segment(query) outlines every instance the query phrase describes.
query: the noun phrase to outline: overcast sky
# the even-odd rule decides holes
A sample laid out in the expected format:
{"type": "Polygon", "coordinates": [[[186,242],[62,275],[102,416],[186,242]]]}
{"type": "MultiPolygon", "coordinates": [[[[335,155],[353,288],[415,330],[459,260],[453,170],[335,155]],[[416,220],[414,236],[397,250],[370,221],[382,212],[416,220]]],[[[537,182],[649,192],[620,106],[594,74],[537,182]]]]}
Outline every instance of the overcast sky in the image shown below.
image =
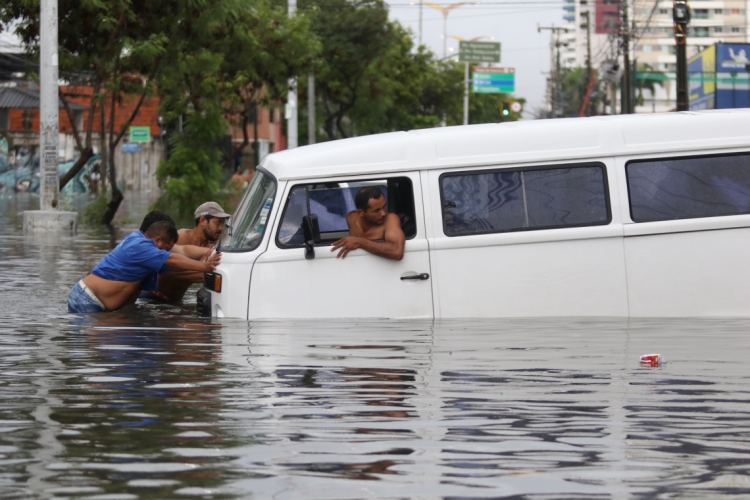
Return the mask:
{"type": "MultiPolygon", "coordinates": [[[[537,32],[537,26],[561,26],[563,22],[562,0],[487,0],[481,4],[467,3],[451,11],[447,20],[448,47],[458,51],[458,41],[452,35],[468,39],[483,36],[482,41],[499,41],[502,45],[502,59],[499,65],[516,68],[516,96],[527,98],[526,113],[545,105],[546,73],[550,69],[549,31],[537,32]]],[[[440,58],[443,53],[443,17],[440,11],[425,4],[423,6],[423,42],[440,58]]],[[[386,0],[390,6],[390,16],[412,30],[416,41],[419,31],[419,0],[386,0]]],[[[8,50],[18,43],[11,34],[1,33],[0,38],[0,50],[8,50]]],[[[447,6],[452,4],[436,2],[439,6],[447,6]]]]}
{"type": "MultiPolygon", "coordinates": [[[[447,23],[448,47],[458,51],[458,41],[453,36],[469,39],[482,36],[481,41],[499,41],[502,45],[501,66],[516,68],[516,95],[527,99],[526,112],[545,105],[545,78],[550,66],[549,31],[537,32],[537,26],[561,26],[563,22],[562,0],[488,0],[480,4],[468,3],[449,12],[447,23]]],[[[443,56],[443,17],[441,12],[425,3],[423,7],[423,42],[439,57],[443,56]]],[[[391,18],[396,19],[413,31],[416,40],[419,30],[419,0],[400,0],[386,0],[390,7],[391,18]]],[[[455,2],[434,2],[439,5],[448,6],[455,2]]]]}

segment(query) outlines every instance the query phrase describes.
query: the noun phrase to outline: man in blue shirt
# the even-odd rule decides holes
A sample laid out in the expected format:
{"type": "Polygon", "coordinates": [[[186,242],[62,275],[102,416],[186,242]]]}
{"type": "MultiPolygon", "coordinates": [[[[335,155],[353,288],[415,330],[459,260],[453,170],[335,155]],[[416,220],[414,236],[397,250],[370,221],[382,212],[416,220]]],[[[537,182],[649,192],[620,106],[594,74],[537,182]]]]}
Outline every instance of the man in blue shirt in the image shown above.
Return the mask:
{"type": "Polygon", "coordinates": [[[174,224],[167,221],[160,221],[151,225],[145,233],[138,231],[130,234],[109,254],[104,257],[89,275],[74,286],[70,293],[68,301],[68,311],[75,313],[89,313],[114,311],[126,305],[135,302],[141,290],[157,290],[158,275],[170,268],[188,271],[212,272],[220,261],[220,254],[214,254],[205,262],[200,262],[170,251],[177,240],[177,232],[174,224]]]}

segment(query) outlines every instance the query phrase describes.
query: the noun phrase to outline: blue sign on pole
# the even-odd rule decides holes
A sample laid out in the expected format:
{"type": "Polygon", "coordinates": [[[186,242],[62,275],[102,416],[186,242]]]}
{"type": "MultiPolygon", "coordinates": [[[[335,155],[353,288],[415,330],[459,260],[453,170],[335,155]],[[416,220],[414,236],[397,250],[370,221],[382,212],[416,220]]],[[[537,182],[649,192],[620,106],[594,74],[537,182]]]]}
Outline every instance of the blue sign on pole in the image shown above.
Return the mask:
{"type": "Polygon", "coordinates": [[[508,93],[515,92],[515,68],[485,67],[474,67],[472,75],[472,91],[475,93],[508,93]]]}

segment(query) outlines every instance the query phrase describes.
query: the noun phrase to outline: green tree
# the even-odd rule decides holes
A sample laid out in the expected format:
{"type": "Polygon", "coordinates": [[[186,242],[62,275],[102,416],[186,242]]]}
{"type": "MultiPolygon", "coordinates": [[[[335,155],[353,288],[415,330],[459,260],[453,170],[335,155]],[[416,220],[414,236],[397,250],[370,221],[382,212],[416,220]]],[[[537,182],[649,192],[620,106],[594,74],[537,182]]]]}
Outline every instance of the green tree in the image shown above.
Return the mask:
{"type": "MultiPolygon", "coordinates": [[[[579,116],[585,101],[589,86],[588,74],[586,68],[580,67],[564,69],[562,73],[562,117],[579,116]]],[[[587,110],[597,110],[602,103],[603,93],[599,91],[601,85],[601,81],[597,76],[589,94],[587,110]]]]}
{"type": "MultiPolygon", "coordinates": [[[[238,124],[245,130],[252,112],[260,102],[267,104],[286,95],[288,78],[308,67],[318,48],[315,37],[310,34],[305,16],[287,17],[285,11],[263,2],[250,3],[245,0],[226,0],[209,4],[195,16],[184,15],[179,36],[169,45],[165,65],[156,77],[162,101],[162,114],[168,122],[182,117],[183,130],[172,138],[173,149],[170,158],[158,167],[157,176],[164,186],[164,194],[157,205],[181,214],[190,213],[196,205],[216,195],[222,175],[221,154],[216,144],[227,132],[228,118],[240,116],[238,124]]],[[[249,143],[247,135],[239,150],[249,143]]]]}
{"type": "Polygon", "coordinates": [[[650,91],[652,95],[655,95],[656,86],[663,87],[664,85],[663,81],[667,79],[666,73],[656,70],[649,63],[643,63],[638,65],[635,81],[635,85],[637,89],[636,105],[643,106],[644,104],[643,90],[645,89],[650,91]]]}
{"type": "MultiPolygon", "coordinates": [[[[102,127],[97,132],[108,137],[107,146],[102,152],[103,164],[109,173],[111,197],[101,221],[109,225],[124,197],[116,183],[116,167],[113,154],[140,108],[143,101],[153,90],[152,79],[160,64],[169,37],[168,30],[176,30],[175,26],[164,19],[172,19],[171,10],[175,2],[160,2],[157,6],[143,0],[60,0],[58,4],[59,19],[58,30],[60,77],[73,84],[87,85],[93,87],[92,104],[84,130],[78,130],[65,96],[61,93],[61,100],[71,120],[80,157],[74,166],[60,181],[61,188],[83,167],[93,154],[92,138],[94,131],[94,118],[98,113],[102,127]],[[115,127],[115,105],[131,99],[135,100],[134,112],[122,125],[115,127]]],[[[0,31],[15,27],[15,31],[21,38],[27,51],[34,60],[38,61],[39,52],[40,6],[38,0],[7,0],[0,5],[0,31]]]]}
{"type": "Polygon", "coordinates": [[[306,0],[300,3],[302,10],[310,16],[312,30],[321,40],[321,50],[316,69],[316,89],[320,95],[324,114],[324,128],[330,140],[351,135],[344,126],[345,116],[357,103],[362,91],[363,77],[374,60],[383,57],[394,35],[392,31],[393,24],[388,21],[388,9],[383,0],[327,0],[319,3],[315,0],[306,0]]]}

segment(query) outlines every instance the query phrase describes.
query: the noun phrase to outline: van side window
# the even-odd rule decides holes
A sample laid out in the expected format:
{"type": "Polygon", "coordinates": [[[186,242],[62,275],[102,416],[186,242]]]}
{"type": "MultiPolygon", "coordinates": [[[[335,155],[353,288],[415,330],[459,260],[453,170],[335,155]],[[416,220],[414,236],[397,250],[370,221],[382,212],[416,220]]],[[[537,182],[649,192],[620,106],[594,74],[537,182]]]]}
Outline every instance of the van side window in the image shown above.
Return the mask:
{"type": "Polygon", "coordinates": [[[642,222],[733,215],[750,213],[750,154],[734,154],[730,155],[631,161],[626,164],[630,206],[632,221],[642,222]]]}
{"type": "Polygon", "coordinates": [[[598,164],[561,168],[487,171],[457,174],[444,174],[440,179],[444,233],[448,236],[457,236],[503,232],[608,224],[610,217],[604,166],[598,164]]]}
{"type": "Polygon", "coordinates": [[[362,187],[369,185],[375,185],[381,190],[386,198],[386,209],[399,215],[406,238],[413,238],[416,234],[413,188],[410,179],[405,177],[395,178],[368,180],[327,182],[312,184],[297,185],[292,188],[287,200],[277,238],[278,245],[283,248],[295,248],[303,246],[302,218],[309,214],[317,215],[321,234],[322,244],[327,244],[349,235],[346,217],[349,212],[356,210],[355,196],[362,187]]]}

